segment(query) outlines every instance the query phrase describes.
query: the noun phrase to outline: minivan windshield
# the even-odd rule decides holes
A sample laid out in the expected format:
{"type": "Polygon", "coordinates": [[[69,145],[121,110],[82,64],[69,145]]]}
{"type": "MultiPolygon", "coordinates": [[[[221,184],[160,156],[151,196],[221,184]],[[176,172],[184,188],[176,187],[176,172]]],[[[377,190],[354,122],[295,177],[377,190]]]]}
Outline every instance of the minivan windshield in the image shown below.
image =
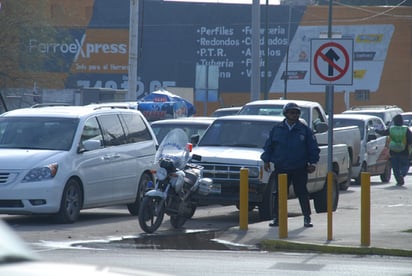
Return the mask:
{"type": "Polygon", "coordinates": [[[0,117],[0,148],[38,149],[51,150],[60,150],[67,151],[71,148],[75,132],[77,128],[79,120],[74,118],[60,118],[38,117],[0,117]]]}

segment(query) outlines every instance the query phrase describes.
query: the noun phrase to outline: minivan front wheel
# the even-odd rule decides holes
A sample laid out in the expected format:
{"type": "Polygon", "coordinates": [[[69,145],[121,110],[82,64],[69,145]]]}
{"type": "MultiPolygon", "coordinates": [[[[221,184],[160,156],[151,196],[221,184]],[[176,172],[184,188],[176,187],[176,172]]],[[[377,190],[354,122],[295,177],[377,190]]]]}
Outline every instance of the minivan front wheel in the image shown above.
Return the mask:
{"type": "Polygon", "coordinates": [[[131,215],[136,216],[137,216],[139,212],[139,208],[145,194],[148,188],[148,183],[152,181],[152,177],[147,173],[144,173],[141,178],[139,182],[136,197],[134,202],[127,205],[128,210],[131,215]]]}
{"type": "Polygon", "coordinates": [[[71,178],[66,184],[63,192],[59,211],[56,215],[57,219],[60,223],[73,223],[78,219],[80,212],[82,204],[83,196],[83,192],[80,186],[80,184],[75,178],[71,178]]]}

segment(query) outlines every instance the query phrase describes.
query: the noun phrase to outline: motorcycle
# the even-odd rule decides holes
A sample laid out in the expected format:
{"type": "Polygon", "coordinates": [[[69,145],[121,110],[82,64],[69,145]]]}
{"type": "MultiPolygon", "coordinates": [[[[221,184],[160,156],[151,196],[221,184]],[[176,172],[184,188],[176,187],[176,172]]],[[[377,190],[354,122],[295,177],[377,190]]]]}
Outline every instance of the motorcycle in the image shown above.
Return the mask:
{"type": "Polygon", "coordinates": [[[205,195],[209,193],[212,183],[212,179],[208,178],[203,178],[203,167],[189,162],[193,158],[198,158],[200,157],[191,155],[191,146],[185,133],[182,129],[174,129],[168,133],[160,145],[155,157],[155,184],[153,188],[153,183],[148,183],[148,189],[143,198],[139,208],[138,218],[141,229],[147,233],[153,233],[159,228],[163,221],[165,214],[169,215],[171,224],[175,228],[179,228],[183,226],[185,222],[193,216],[197,207],[196,194],[205,195]]]}

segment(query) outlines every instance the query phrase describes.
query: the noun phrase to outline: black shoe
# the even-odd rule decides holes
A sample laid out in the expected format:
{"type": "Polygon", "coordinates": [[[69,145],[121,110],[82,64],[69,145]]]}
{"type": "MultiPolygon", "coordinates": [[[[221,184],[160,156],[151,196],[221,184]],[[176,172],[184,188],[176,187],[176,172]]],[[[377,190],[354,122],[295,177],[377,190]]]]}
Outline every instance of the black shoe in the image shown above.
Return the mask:
{"type": "Polygon", "coordinates": [[[400,180],[396,185],[399,186],[403,186],[404,184],[405,183],[403,178],[401,179],[400,180]]]}
{"type": "Polygon", "coordinates": [[[274,219],[272,223],[269,224],[270,227],[278,227],[279,226],[278,219],[274,219]]]}
{"type": "Polygon", "coordinates": [[[304,227],[313,227],[313,224],[311,222],[311,218],[309,216],[305,216],[307,217],[304,217],[304,227]]]}

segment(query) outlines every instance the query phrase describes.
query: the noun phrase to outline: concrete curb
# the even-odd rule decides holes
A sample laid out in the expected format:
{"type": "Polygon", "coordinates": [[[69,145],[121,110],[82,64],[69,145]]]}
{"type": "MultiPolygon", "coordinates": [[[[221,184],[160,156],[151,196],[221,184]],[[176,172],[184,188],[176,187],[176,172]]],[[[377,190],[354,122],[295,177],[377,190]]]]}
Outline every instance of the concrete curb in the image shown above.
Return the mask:
{"type": "Polygon", "coordinates": [[[360,247],[340,246],[324,244],[325,245],[313,244],[309,243],[295,242],[276,240],[263,240],[257,245],[261,250],[270,251],[282,251],[305,252],[313,252],[333,254],[344,254],[367,255],[381,255],[403,257],[412,257],[412,250],[392,249],[387,248],[365,247],[360,247]]]}

